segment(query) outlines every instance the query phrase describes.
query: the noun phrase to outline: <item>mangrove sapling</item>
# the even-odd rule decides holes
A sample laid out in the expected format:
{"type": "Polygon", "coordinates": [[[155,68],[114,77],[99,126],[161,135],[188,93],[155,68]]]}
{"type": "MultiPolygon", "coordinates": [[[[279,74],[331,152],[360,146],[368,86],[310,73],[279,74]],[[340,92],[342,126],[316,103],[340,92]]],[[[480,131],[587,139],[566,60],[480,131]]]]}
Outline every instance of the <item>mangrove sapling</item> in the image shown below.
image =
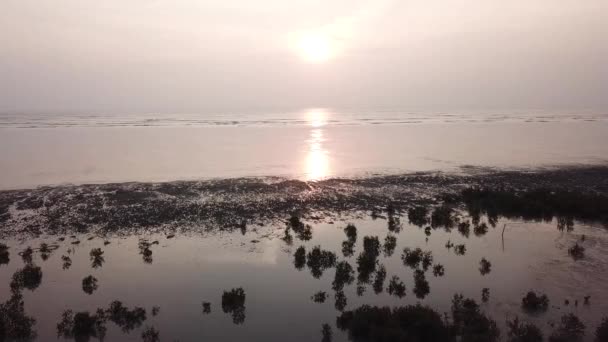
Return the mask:
{"type": "Polygon", "coordinates": [[[568,253],[574,260],[578,260],[584,258],[584,256],[585,248],[582,246],[578,244],[578,242],[573,246],[568,249],[568,253]]]}
{"type": "Polygon", "coordinates": [[[335,294],[335,309],[338,311],[343,311],[347,305],[347,297],[346,297],[344,292],[342,291],[337,291],[335,294]]]}
{"type": "Polygon", "coordinates": [[[481,275],[485,275],[491,272],[491,264],[487,259],[483,258],[482,258],[480,262],[480,265],[479,270],[481,274],[481,275]]]}
{"type": "Polygon", "coordinates": [[[400,280],[398,276],[394,275],[389,282],[388,289],[387,287],[387,292],[391,295],[395,295],[396,297],[401,298],[405,296],[406,294],[406,287],[404,283],[400,280]]]}
{"type": "Polygon", "coordinates": [[[304,246],[301,246],[297,248],[295,253],[294,254],[294,265],[297,270],[302,270],[306,264],[306,251],[304,246]]]}
{"type": "Polygon", "coordinates": [[[325,302],[327,297],[327,293],[323,291],[320,291],[316,293],[310,298],[316,303],[323,303],[325,302]]]}
{"type": "Polygon", "coordinates": [[[433,267],[433,275],[436,277],[440,277],[444,275],[445,274],[445,270],[443,265],[441,264],[435,264],[433,267]]]}
{"type": "Polygon", "coordinates": [[[143,342],[159,342],[160,340],[160,335],[158,330],[157,330],[153,327],[146,327],[143,331],[141,335],[142,339],[143,342]]]}
{"type": "Polygon", "coordinates": [[[387,235],[385,239],[384,246],[384,255],[389,258],[393,254],[397,244],[397,239],[395,236],[391,235],[387,235]]]}
{"type": "Polygon", "coordinates": [[[543,336],[541,330],[537,326],[530,323],[520,322],[517,316],[512,320],[507,319],[508,337],[508,342],[543,342],[543,336]]]}
{"type": "Polygon", "coordinates": [[[96,278],[91,275],[89,275],[82,280],[82,287],[83,291],[89,295],[91,295],[98,287],[98,281],[96,278]]]}
{"type": "Polygon", "coordinates": [[[246,297],[243,288],[239,287],[240,288],[233,288],[230,292],[224,291],[222,298],[222,309],[224,313],[229,313],[232,315],[233,323],[238,325],[244,323],[245,319],[245,301],[246,297]]]}
{"type": "Polygon", "coordinates": [[[533,313],[538,313],[547,311],[549,305],[549,301],[548,297],[544,294],[537,295],[534,291],[529,291],[526,295],[522,300],[522,307],[526,312],[533,313]]]}
{"type": "Polygon", "coordinates": [[[374,292],[377,294],[381,293],[383,290],[384,283],[386,276],[387,275],[385,266],[381,264],[377,269],[373,283],[374,292]]]}
{"type": "Polygon", "coordinates": [[[585,332],[585,326],[576,315],[570,313],[562,316],[560,322],[558,326],[554,331],[549,338],[549,342],[579,342],[583,341],[584,336],[585,332]]]}
{"type": "Polygon", "coordinates": [[[322,331],[321,329],[322,335],[322,342],[331,342],[332,340],[332,336],[333,336],[331,327],[330,325],[325,323],[325,324],[322,325],[322,331]]]}

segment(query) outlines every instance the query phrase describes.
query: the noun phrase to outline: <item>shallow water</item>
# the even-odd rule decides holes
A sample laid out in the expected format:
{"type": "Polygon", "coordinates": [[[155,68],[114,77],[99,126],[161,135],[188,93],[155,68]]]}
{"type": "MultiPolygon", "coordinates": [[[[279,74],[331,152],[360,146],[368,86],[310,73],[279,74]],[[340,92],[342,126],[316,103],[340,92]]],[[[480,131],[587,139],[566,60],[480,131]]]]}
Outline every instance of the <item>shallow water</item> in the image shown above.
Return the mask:
{"type": "Polygon", "coordinates": [[[340,313],[335,307],[332,285],[336,268],[326,269],[318,280],[313,276],[309,267],[298,270],[294,265],[294,251],[303,245],[308,253],[316,245],[336,253],[338,261],[345,260],[355,269],[355,280],[343,289],[347,299],[346,311],[364,304],[397,306],[419,302],[449,313],[452,296],[459,292],[481,303],[482,288],[490,288],[490,302],[481,304],[483,310],[495,319],[505,337],[504,320],[516,316],[535,323],[546,332],[551,332],[550,322],[556,322],[563,313],[575,312],[587,326],[586,335],[590,340],[596,325],[608,311],[608,293],[604,290],[608,277],[608,231],[600,227],[576,224],[572,231],[557,229],[557,222],[526,222],[501,219],[485,235],[475,236],[472,226],[468,239],[455,228],[449,232],[442,228],[432,229],[427,237],[425,230],[407,223],[407,216],[401,218],[400,232],[390,232],[386,218],[374,219],[363,213],[360,218],[350,218],[343,221],[307,221],[312,227],[312,239],[303,242],[294,232],[291,246],[285,239],[285,226],[249,226],[243,234],[240,230],[182,234],[170,238],[164,234],[106,238],[111,244],[104,245],[105,238],[80,235],[58,243],[57,236],[45,236],[25,241],[4,241],[9,245],[10,263],[0,266],[0,300],[4,301],[10,297],[9,283],[14,272],[25,266],[18,253],[28,246],[36,247],[43,242],[60,246],[44,262],[36,251],[33,263],[43,268],[42,284],[33,291],[23,289],[26,313],[38,319],[35,328],[40,340],[55,340],[57,326],[65,309],[94,312],[97,307],[105,308],[115,299],[130,308],[138,306],[146,309],[146,321],[126,335],[114,323],[108,323],[107,341],[140,340],[141,331],[148,325],[160,331],[161,340],[197,341],[202,340],[227,341],[308,341],[321,339],[321,325],[326,322],[332,326],[335,341],[347,341],[347,334],[336,328],[335,321],[340,313]],[[397,237],[397,246],[392,256],[380,255],[379,263],[386,267],[387,274],[382,293],[376,294],[369,283],[361,297],[357,295],[357,257],[362,250],[363,236],[377,236],[383,245],[387,234],[397,237]],[[433,253],[433,262],[445,266],[444,277],[435,277],[431,268],[426,273],[431,292],[422,299],[414,294],[413,270],[401,261],[404,247],[419,248],[433,253]],[[233,323],[233,316],[222,311],[222,293],[241,286],[246,293],[244,321],[240,324],[233,323]],[[521,299],[531,288],[549,295],[550,307],[546,314],[528,315],[521,310],[521,299]],[[347,238],[343,229],[348,222],[357,225],[357,236],[353,256],[344,257],[341,245],[347,238]],[[400,299],[387,293],[388,281],[395,274],[406,284],[406,296],[400,299]],[[145,262],[137,245],[142,237],[160,243],[151,246],[153,260],[145,262]],[[578,240],[586,248],[584,259],[574,261],[566,251],[578,240]],[[98,289],[89,295],[82,290],[82,279],[91,274],[98,279],[98,289]],[[92,248],[102,248],[105,261],[99,268],[93,268],[89,254],[92,248]],[[448,239],[455,244],[466,244],[466,255],[457,255],[445,246],[448,239]],[[325,303],[314,303],[310,297],[318,291],[327,291],[328,297],[325,303]],[[483,276],[479,269],[482,257],[491,262],[491,271],[483,276]],[[62,269],[61,255],[69,255],[73,263],[67,270],[62,269]],[[211,302],[211,313],[203,314],[203,301],[211,302]],[[152,316],[152,306],[160,306],[158,316],[152,316]],[[591,297],[590,305],[583,304],[583,296],[591,297]],[[564,306],[564,299],[569,299],[570,305],[564,306]]]}

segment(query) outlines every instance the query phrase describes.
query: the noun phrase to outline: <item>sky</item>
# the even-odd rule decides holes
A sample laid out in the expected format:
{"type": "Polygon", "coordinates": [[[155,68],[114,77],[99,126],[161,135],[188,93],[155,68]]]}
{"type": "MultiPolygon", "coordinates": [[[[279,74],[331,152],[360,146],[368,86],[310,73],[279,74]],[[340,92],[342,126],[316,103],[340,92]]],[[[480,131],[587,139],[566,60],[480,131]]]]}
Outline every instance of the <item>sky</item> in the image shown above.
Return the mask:
{"type": "Polygon", "coordinates": [[[483,108],[608,109],[608,0],[372,0],[240,0],[1,0],[0,5],[0,112],[194,112],[223,109],[327,107],[404,108],[444,109],[483,108]],[[302,43],[312,36],[312,47],[302,43]],[[315,55],[322,54],[321,60],[311,60],[315,55]]]}

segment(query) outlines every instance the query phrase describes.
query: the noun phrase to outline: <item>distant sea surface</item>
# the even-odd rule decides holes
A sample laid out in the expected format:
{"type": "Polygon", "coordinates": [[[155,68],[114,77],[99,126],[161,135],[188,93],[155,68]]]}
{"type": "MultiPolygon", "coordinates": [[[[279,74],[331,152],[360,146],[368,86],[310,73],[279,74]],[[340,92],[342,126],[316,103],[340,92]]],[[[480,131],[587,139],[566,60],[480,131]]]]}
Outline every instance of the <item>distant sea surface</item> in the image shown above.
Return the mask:
{"type": "Polygon", "coordinates": [[[228,111],[199,113],[153,113],[137,114],[133,113],[107,114],[94,113],[64,114],[0,113],[0,128],[47,128],[70,127],[201,127],[224,126],[306,126],[311,124],[311,120],[322,120],[323,125],[341,126],[364,125],[421,124],[432,123],[482,123],[505,122],[608,122],[608,111],[586,110],[553,111],[541,110],[479,110],[433,111],[383,110],[350,110],[306,109],[308,110],[264,111],[242,111],[232,112],[228,111]]]}
{"type": "Polygon", "coordinates": [[[472,111],[352,110],[309,109],[297,111],[258,111],[193,114],[52,114],[0,113],[0,189],[17,189],[49,185],[140,181],[150,182],[220,178],[277,176],[311,181],[334,177],[364,177],[380,174],[393,174],[420,171],[458,171],[464,166],[503,168],[531,168],[580,164],[605,164],[608,160],[608,111],[482,110],[472,111]]]}

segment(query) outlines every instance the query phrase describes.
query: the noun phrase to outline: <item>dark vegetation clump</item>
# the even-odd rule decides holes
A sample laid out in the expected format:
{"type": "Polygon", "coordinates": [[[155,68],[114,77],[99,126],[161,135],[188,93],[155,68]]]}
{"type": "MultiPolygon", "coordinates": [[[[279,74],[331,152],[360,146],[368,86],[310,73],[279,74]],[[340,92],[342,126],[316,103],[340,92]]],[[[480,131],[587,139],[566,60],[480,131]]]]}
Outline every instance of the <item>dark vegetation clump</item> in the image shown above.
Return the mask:
{"type": "Polygon", "coordinates": [[[404,283],[400,280],[398,276],[393,276],[389,282],[389,284],[387,290],[388,293],[397,297],[400,298],[404,297],[406,294],[406,287],[404,283]]]}
{"type": "Polygon", "coordinates": [[[470,223],[469,221],[465,221],[459,223],[457,228],[460,234],[465,237],[468,238],[470,233],[470,223]]]}
{"type": "Polygon", "coordinates": [[[334,296],[335,301],[334,305],[336,310],[339,311],[343,311],[347,305],[347,298],[344,292],[340,290],[335,292],[335,298],[334,296]]]}
{"type": "Polygon", "coordinates": [[[326,301],[327,297],[327,293],[323,291],[320,291],[316,293],[310,298],[316,303],[323,303],[326,301]]]}
{"type": "Polygon", "coordinates": [[[595,342],[603,342],[608,341],[608,317],[605,317],[597,328],[595,334],[595,342]]]}
{"type": "Polygon", "coordinates": [[[27,289],[31,291],[35,290],[41,283],[43,274],[40,267],[36,266],[32,264],[26,264],[23,269],[16,271],[13,275],[12,280],[10,286],[13,291],[20,291],[23,289],[27,289]]]}
{"type": "Polygon", "coordinates": [[[366,288],[365,284],[358,284],[356,288],[356,293],[359,297],[363,296],[366,290],[366,288]]]}
{"type": "Polygon", "coordinates": [[[27,247],[24,251],[20,253],[23,261],[26,264],[31,264],[33,261],[33,250],[31,247],[27,247]]]}
{"type": "Polygon", "coordinates": [[[466,246],[464,244],[454,245],[454,251],[456,255],[461,255],[459,256],[465,255],[466,251],[466,246]]]}
{"type": "Polygon", "coordinates": [[[160,311],[160,306],[153,306],[151,312],[152,316],[154,317],[158,315],[160,311]]]}
{"type": "Polygon", "coordinates": [[[489,342],[498,341],[499,335],[499,330],[497,327],[496,322],[489,318],[481,312],[478,304],[472,299],[466,299],[461,295],[455,295],[452,301],[452,315],[454,331],[456,335],[461,337],[461,341],[487,341],[489,342]]]}
{"type": "Polygon", "coordinates": [[[488,231],[488,227],[485,222],[480,224],[474,226],[474,234],[479,237],[485,235],[488,231]]]}
{"type": "Polygon", "coordinates": [[[585,334],[585,326],[575,314],[570,313],[561,317],[560,323],[554,331],[549,338],[549,342],[582,342],[585,334]]]}
{"type": "Polygon", "coordinates": [[[150,264],[153,262],[151,246],[155,244],[158,244],[158,241],[150,242],[148,240],[142,239],[138,242],[139,252],[142,256],[144,262],[148,264],[150,264]]]}
{"type": "Polygon", "coordinates": [[[354,255],[354,252],[355,242],[354,242],[350,240],[347,240],[342,242],[342,252],[344,257],[350,257],[354,255]]]}
{"type": "Polygon", "coordinates": [[[576,219],[582,221],[599,221],[608,224],[608,196],[602,194],[589,192],[542,188],[521,191],[505,188],[492,189],[488,188],[470,188],[461,192],[461,197],[470,213],[487,214],[494,217],[499,215],[512,219],[539,220],[551,221],[553,217],[564,217],[576,219]]]}
{"type": "Polygon", "coordinates": [[[384,242],[384,255],[389,258],[393,254],[397,244],[397,238],[393,235],[387,235],[384,242]]]}
{"type": "Polygon", "coordinates": [[[99,248],[95,248],[90,251],[91,268],[98,268],[102,266],[105,261],[104,257],[103,256],[104,252],[99,248]]]}
{"type": "Polygon", "coordinates": [[[388,341],[406,341],[427,342],[444,341],[449,342],[455,340],[451,335],[451,329],[442,319],[441,314],[430,308],[419,304],[395,308],[383,307],[375,307],[364,305],[352,311],[343,312],[337,319],[337,328],[348,332],[350,338],[355,341],[381,342],[388,341]]]}
{"type": "Polygon", "coordinates": [[[89,275],[82,280],[82,287],[83,291],[89,295],[91,295],[98,287],[98,280],[94,277],[91,275],[89,275]]]}
{"type": "Polygon", "coordinates": [[[45,261],[49,258],[52,253],[56,248],[56,246],[51,247],[46,243],[41,243],[41,244],[38,250],[40,252],[40,256],[43,261],[45,261]]]}
{"type": "Polygon", "coordinates": [[[123,332],[127,333],[137,328],[139,328],[146,319],[146,312],[144,308],[136,307],[130,310],[126,307],[119,301],[113,301],[110,305],[106,311],[106,315],[109,321],[114,323],[121,328],[123,332]]]}
{"type": "Polygon", "coordinates": [[[72,261],[70,257],[63,254],[61,258],[63,263],[62,266],[63,269],[66,270],[70,268],[72,264],[72,261]]]}
{"type": "Polygon", "coordinates": [[[33,328],[36,322],[35,318],[28,316],[25,312],[25,306],[22,294],[19,292],[13,292],[10,298],[5,302],[0,304],[0,341],[29,341],[35,339],[36,334],[33,328]]]}
{"type": "Polygon", "coordinates": [[[332,284],[332,289],[336,291],[341,291],[345,285],[350,285],[354,280],[354,271],[352,267],[349,263],[345,261],[341,261],[336,264],[335,278],[332,284]]]}
{"type": "Polygon", "coordinates": [[[447,205],[442,205],[442,206],[435,208],[431,216],[431,226],[434,228],[438,228],[442,227],[448,230],[453,227],[455,222],[454,209],[447,205]]]}
{"type": "Polygon", "coordinates": [[[306,264],[306,251],[304,246],[301,246],[297,248],[295,253],[294,254],[294,265],[297,270],[302,270],[306,264]]]}
{"type": "Polygon", "coordinates": [[[388,226],[388,230],[391,232],[397,233],[401,231],[402,226],[398,215],[395,210],[394,205],[393,207],[392,204],[387,207],[387,212],[388,220],[387,222],[388,226]]]}
{"type": "Polygon", "coordinates": [[[433,275],[436,277],[440,277],[444,275],[445,274],[445,270],[443,265],[441,264],[435,264],[433,267],[433,275]]]}
{"type": "Polygon", "coordinates": [[[312,274],[314,278],[320,278],[325,270],[333,267],[336,263],[336,256],[333,252],[321,250],[320,246],[316,246],[307,254],[306,259],[307,259],[306,263],[312,274]]]}
{"type": "Polygon", "coordinates": [[[489,288],[483,288],[482,291],[482,301],[483,303],[487,303],[489,300],[490,296],[490,292],[489,288]]]}
{"type": "Polygon", "coordinates": [[[410,223],[415,225],[419,227],[421,227],[429,223],[428,215],[430,210],[426,207],[422,206],[418,206],[408,209],[408,219],[410,223]]]}
{"type": "Polygon", "coordinates": [[[483,258],[482,258],[480,262],[480,265],[479,270],[481,274],[481,275],[485,275],[491,272],[491,264],[487,259],[483,258]]]}
{"type": "Polygon", "coordinates": [[[357,230],[356,226],[352,224],[348,224],[344,229],[344,231],[349,241],[356,242],[357,236],[357,230]]]}
{"type": "Polygon", "coordinates": [[[6,264],[7,264],[10,262],[10,258],[9,247],[3,243],[0,243],[0,266],[6,264]]]}
{"type": "Polygon", "coordinates": [[[549,305],[549,301],[548,297],[544,294],[537,295],[534,291],[529,291],[526,295],[522,300],[522,307],[526,312],[533,313],[539,313],[547,311],[549,305]]]}
{"type": "Polygon", "coordinates": [[[537,326],[530,323],[526,323],[520,322],[516,316],[513,320],[507,320],[508,336],[508,342],[543,342],[543,336],[541,330],[537,326]]]}
{"type": "Polygon", "coordinates": [[[358,279],[360,283],[369,283],[371,274],[375,271],[377,262],[380,252],[380,243],[378,237],[365,236],[363,240],[363,250],[358,257],[357,260],[358,268],[357,266],[358,275],[358,279]]]}
{"type": "Polygon", "coordinates": [[[211,312],[211,303],[209,302],[204,302],[202,303],[203,309],[203,314],[210,314],[211,312]]]}
{"type": "Polygon", "coordinates": [[[419,247],[413,250],[407,247],[403,249],[402,259],[404,265],[411,267],[412,269],[416,269],[421,265],[425,272],[432,263],[433,259],[432,252],[428,251],[424,252],[419,247]]]}
{"type": "Polygon", "coordinates": [[[415,285],[413,291],[417,298],[422,299],[426,297],[430,292],[430,286],[423,271],[417,269],[414,273],[414,281],[415,285]]]}
{"type": "Polygon", "coordinates": [[[120,301],[113,301],[107,309],[98,308],[94,315],[87,312],[79,312],[75,314],[72,310],[66,310],[62,315],[62,319],[57,325],[57,333],[59,337],[69,338],[73,338],[77,341],[87,341],[91,338],[104,339],[107,330],[106,323],[109,321],[117,325],[124,333],[128,333],[137,328],[139,328],[146,319],[146,314],[145,309],[137,307],[131,309],[125,308],[120,301]]]}
{"type": "Polygon", "coordinates": [[[584,258],[585,248],[577,243],[574,243],[576,244],[568,249],[568,253],[574,260],[578,260],[584,258]]]}
{"type": "Polygon", "coordinates": [[[222,298],[222,309],[224,313],[229,313],[232,315],[233,323],[236,324],[240,324],[244,323],[245,319],[245,298],[246,300],[245,292],[242,287],[237,288],[233,288],[230,292],[224,291],[222,298]]]}
{"type": "Polygon", "coordinates": [[[160,334],[158,330],[157,330],[153,327],[146,327],[142,333],[141,335],[142,339],[143,342],[159,342],[160,340],[160,334]]]}
{"type": "Polygon", "coordinates": [[[333,335],[332,330],[330,325],[325,323],[325,324],[322,325],[321,334],[322,332],[322,342],[331,342],[332,340],[333,335]]]}
{"type": "Polygon", "coordinates": [[[377,269],[375,273],[375,277],[373,283],[373,288],[375,293],[378,294],[382,292],[383,292],[384,282],[386,278],[387,274],[385,266],[381,264],[377,269]]]}
{"type": "Polygon", "coordinates": [[[294,231],[300,240],[305,241],[309,241],[312,237],[312,227],[309,225],[302,222],[299,217],[294,215],[288,220],[286,230],[286,234],[289,234],[290,229],[294,231]]]}

